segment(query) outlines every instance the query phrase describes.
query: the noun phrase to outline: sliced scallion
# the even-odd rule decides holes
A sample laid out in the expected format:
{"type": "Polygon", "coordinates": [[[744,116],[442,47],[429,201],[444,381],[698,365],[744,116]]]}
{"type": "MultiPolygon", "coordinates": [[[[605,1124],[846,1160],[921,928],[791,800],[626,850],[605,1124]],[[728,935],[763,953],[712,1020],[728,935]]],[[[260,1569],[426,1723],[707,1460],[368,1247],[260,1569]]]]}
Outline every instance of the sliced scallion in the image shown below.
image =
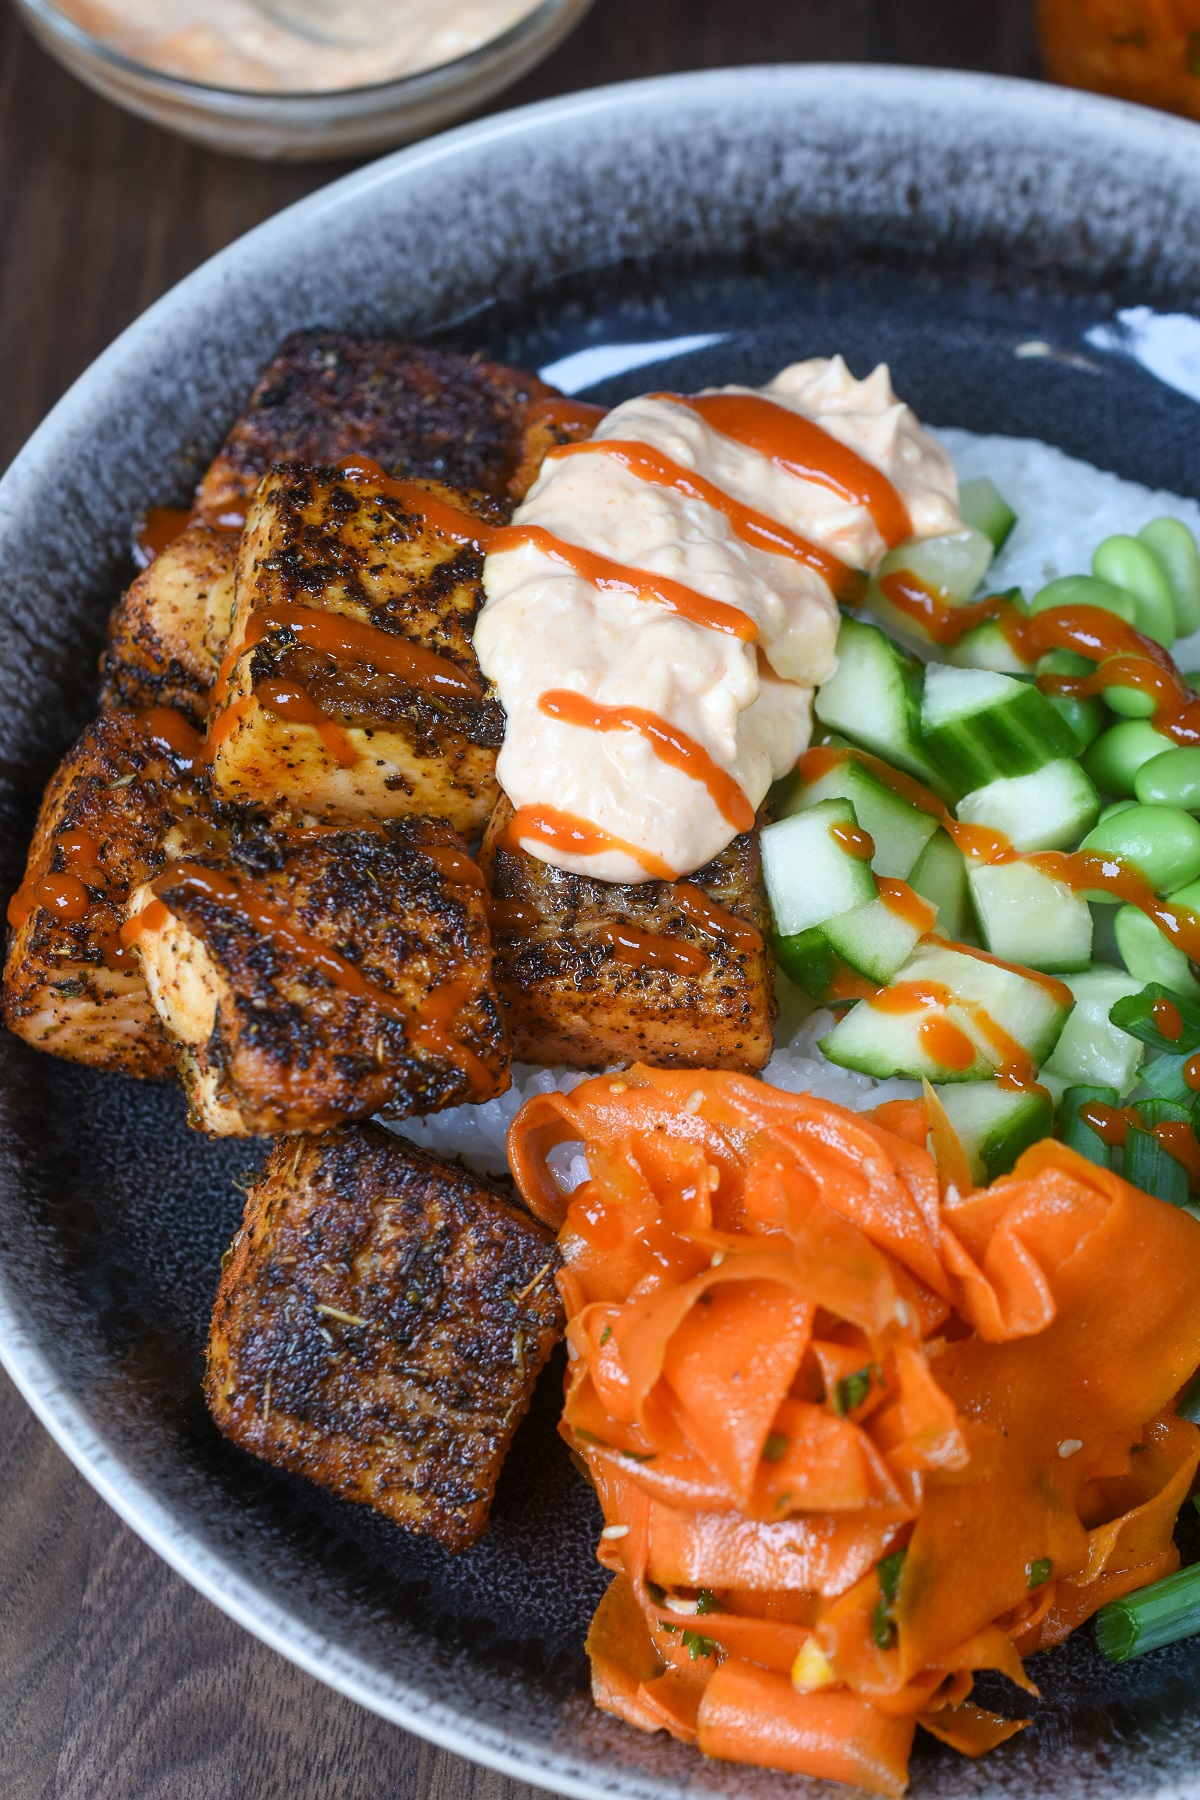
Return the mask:
{"type": "Polygon", "coordinates": [[[1194,1565],[1147,1587],[1106,1605],[1096,1616],[1096,1641],[1102,1653],[1112,1662],[1123,1662],[1154,1649],[1200,1633],[1200,1565],[1194,1565]]]}

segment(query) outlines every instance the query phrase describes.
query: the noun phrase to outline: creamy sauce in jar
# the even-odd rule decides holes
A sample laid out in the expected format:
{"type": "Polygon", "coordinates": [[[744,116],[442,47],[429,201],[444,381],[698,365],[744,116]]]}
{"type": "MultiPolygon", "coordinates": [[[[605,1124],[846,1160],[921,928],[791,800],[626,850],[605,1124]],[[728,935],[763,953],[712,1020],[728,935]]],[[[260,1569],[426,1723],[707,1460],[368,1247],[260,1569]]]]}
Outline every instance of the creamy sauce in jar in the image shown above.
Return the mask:
{"type": "Polygon", "coordinates": [[[56,0],[57,10],[100,42],[151,69],[203,84],[259,92],[327,92],[396,79],[451,62],[495,38],[535,10],[541,0],[264,0],[262,7],[253,0],[56,0]]]}
{"type": "Polygon", "coordinates": [[[723,389],[714,398],[653,395],[625,402],[600,421],[592,453],[583,445],[551,457],[485,565],[486,604],[476,626],[475,651],[507,714],[497,775],[517,811],[511,833],[527,851],[558,866],[615,883],[695,871],[726,847],[737,832],[715,781],[697,778],[698,759],[662,755],[666,732],[590,728],[559,701],[544,707],[543,696],[569,690],[604,708],[634,709],[655,716],[735,781],[751,811],[807,747],[813,690],[834,671],[839,571],[874,570],[897,537],[961,530],[956,479],[949,457],[896,398],[885,365],[857,382],[840,357],[795,363],[762,390],[723,389]],[[581,853],[567,834],[537,835],[537,818],[550,812],[583,822],[615,843],[581,853]],[[637,445],[649,446],[661,467],[650,479],[638,472],[637,445]],[[745,513],[783,528],[776,549],[763,529],[746,530],[745,513]],[[700,598],[691,614],[670,603],[681,588],[700,598]],[[593,579],[598,559],[634,580],[593,579]],[[677,469],[679,481],[664,480],[663,461],[677,469]]]}

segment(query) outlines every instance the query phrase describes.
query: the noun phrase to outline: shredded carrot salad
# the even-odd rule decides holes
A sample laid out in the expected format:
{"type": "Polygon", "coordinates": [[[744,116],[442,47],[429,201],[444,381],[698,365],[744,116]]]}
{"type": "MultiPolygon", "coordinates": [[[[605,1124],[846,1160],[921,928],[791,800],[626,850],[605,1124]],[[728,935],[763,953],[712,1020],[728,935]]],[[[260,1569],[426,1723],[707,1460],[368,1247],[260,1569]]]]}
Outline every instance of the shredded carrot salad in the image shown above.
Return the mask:
{"type": "Polygon", "coordinates": [[[895,1102],[868,1116],[728,1073],[671,1073],[640,1066],[526,1103],[509,1134],[511,1168],[531,1210],[560,1230],[570,1360],[562,1432],[593,1480],[606,1520],[598,1557],[614,1575],[588,1636],[597,1704],[645,1730],[664,1729],[713,1756],[848,1782],[888,1796],[903,1793],[915,1726],[974,1756],[1021,1729],[969,1700],[976,1670],[999,1670],[1033,1694],[1021,1657],[1059,1642],[1103,1603],[1175,1570],[1174,1520],[1200,1462],[1200,1430],[1174,1416],[1173,1400],[1200,1360],[1200,1225],[1049,1139],[1024,1154],[1013,1174],[976,1193],[957,1191],[924,1102],[895,1102]],[[568,1196],[554,1174],[574,1152],[581,1148],[591,1177],[568,1196]]]}

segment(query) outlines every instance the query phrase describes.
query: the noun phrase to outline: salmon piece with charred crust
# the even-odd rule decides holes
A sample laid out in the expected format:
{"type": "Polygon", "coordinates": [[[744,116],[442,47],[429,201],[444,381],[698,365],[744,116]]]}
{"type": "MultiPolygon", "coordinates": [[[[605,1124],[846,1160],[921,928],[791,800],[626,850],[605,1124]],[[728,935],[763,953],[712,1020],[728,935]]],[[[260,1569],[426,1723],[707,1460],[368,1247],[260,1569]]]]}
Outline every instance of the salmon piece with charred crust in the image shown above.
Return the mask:
{"type": "Polygon", "coordinates": [[[137,1076],[168,1077],[174,1062],[136,962],[119,940],[131,892],[163,866],[163,837],[187,832],[207,806],[197,761],[200,741],[181,715],[159,712],[142,717],[115,710],[91,723],[47,786],[30,849],[25,879],[9,906],[10,940],[3,980],[4,1019],[9,1029],[39,1049],[96,1067],[137,1076]]]}
{"type": "Polygon", "coordinates": [[[206,711],[208,693],[215,681],[231,627],[237,541],[233,533],[196,525],[171,542],[133,582],[116,606],[110,622],[108,646],[102,661],[102,705],[141,708],[167,706],[183,710],[198,724],[206,711]]]}
{"type": "Polygon", "coordinates": [[[496,503],[429,483],[390,483],[386,477],[293,465],[275,469],[264,481],[250,511],[238,561],[235,621],[209,734],[214,789],[227,800],[282,801],[298,814],[338,822],[415,813],[443,817],[468,836],[478,835],[496,800],[495,759],[503,736],[503,713],[486,691],[471,641],[482,599],[482,553],[447,535],[419,510],[423,500],[450,511],[463,528],[504,522],[496,503]]]}
{"type": "Polygon", "coordinates": [[[305,330],[289,335],[261,375],[248,404],[198,488],[197,512],[209,524],[228,523],[241,517],[267,470],[279,463],[331,464],[350,454],[365,454],[389,469],[504,498],[518,464],[529,405],[556,392],[533,374],[496,363],[389,338],[356,338],[325,330],[305,330]]]}
{"type": "Polygon", "coordinates": [[[195,1126],[217,1136],[319,1131],[377,1112],[400,1118],[498,1094],[509,1086],[507,1038],[491,977],[491,955],[481,875],[460,838],[441,821],[413,818],[379,826],[248,832],[217,853],[201,853],[172,864],[134,897],[127,937],[135,944],[155,1008],[176,1047],[195,1126]]]}
{"type": "Polygon", "coordinates": [[[489,882],[495,975],[518,1059],[590,1068],[639,1060],[655,1066],[720,1068],[747,1071],[761,1070],[771,1055],[775,1011],[771,974],[762,935],[768,919],[757,832],[745,833],[687,882],[615,885],[572,874],[533,857],[507,836],[514,810],[504,798],[488,827],[480,860],[489,882]]]}
{"type": "Polygon", "coordinates": [[[502,1461],[563,1323],[553,1277],[559,1258],[551,1235],[480,1178],[433,1158],[375,1125],[277,1145],[248,1197],[242,1226],[224,1266],[209,1338],[206,1398],[219,1430],[244,1449],[460,1551],[483,1533],[502,1461]]]}

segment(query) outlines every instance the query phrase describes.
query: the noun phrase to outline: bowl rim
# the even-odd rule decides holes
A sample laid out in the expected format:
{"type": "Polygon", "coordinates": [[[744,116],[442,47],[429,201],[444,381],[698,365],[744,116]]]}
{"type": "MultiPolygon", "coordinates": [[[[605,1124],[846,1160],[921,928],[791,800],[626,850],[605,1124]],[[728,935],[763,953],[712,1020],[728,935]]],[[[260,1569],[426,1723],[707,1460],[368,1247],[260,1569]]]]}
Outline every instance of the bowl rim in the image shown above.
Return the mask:
{"type": "MultiPolygon", "coordinates": [[[[614,119],[656,108],[746,105],[766,89],[803,95],[811,87],[840,87],[858,103],[878,98],[893,104],[927,104],[931,94],[962,113],[988,108],[1015,125],[1020,119],[1126,142],[1136,137],[1193,180],[1200,176],[1200,127],[1188,120],[1106,97],[994,74],[896,65],[811,63],[759,65],[691,71],[587,89],[497,113],[389,154],[325,185],[247,232],[191,272],[125,328],[60,398],[0,478],[0,520],[21,510],[25,494],[41,485],[43,462],[72,437],[73,422],[99,402],[130,354],[178,315],[194,317],[198,302],[216,295],[240,262],[258,263],[300,222],[415,172],[507,139],[529,137],[600,114],[614,119]]],[[[320,1632],[209,1548],[142,1476],[126,1465],[24,1324],[19,1294],[0,1259],[0,1365],[68,1459],[133,1532],[206,1599],[278,1654],[366,1709],[436,1745],[513,1778],[579,1800],[661,1800],[688,1792],[626,1768],[606,1778],[584,1755],[476,1720],[449,1701],[425,1693],[402,1675],[385,1674],[320,1632]]],[[[1200,1766],[1193,1777],[1142,1790],[1141,1800],[1200,1800],[1200,1766]]]]}
{"type": "Polygon", "coordinates": [[[51,37],[119,73],[196,105],[213,104],[215,96],[227,101],[279,105],[299,110],[302,106],[376,96],[380,102],[412,98],[469,80],[519,44],[536,26],[571,11],[580,0],[541,0],[503,31],[460,56],[404,76],[391,77],[383,81],[332,88],[296,89],[243,88],[193,80],[147,65],[95,37],[59,10],[52,0],[14,0],[18,10],[27,12],[51,37]]]}

